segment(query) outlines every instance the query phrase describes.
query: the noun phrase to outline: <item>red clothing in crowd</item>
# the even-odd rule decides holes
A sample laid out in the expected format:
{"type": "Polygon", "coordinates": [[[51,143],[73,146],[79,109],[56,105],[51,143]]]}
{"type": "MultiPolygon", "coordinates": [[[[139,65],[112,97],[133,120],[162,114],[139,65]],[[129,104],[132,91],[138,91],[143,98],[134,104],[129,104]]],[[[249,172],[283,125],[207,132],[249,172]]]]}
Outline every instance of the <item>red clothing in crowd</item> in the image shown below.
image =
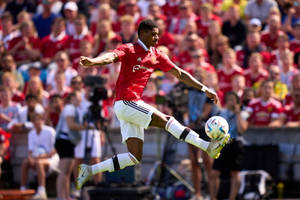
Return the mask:
{"type": "Polygon", "coordinates": [[[278,118],[281,113],[282,113],[283,109],[283,108],[280,102],[277,100],[273,98],[271,98],[266,102],[265,103],[262,99],[258,98],[253,100],[249,103],[249,108],[248,106],[247,111],[251,114],[249,118],[249,120],[253,125],[258,126],[265,126],[269,124],[272,120],[273,119],[278,118]]]}
{"type": "Polygon", "coordinates": [[[277,42],[279,35],[283,34],[283,32],[279,30],[275,36],[276,37],[271,37],[271,35],[269,31],[262,32],[261,37],[261,41],[264,45],[272,50],[278,49],[277,48],[277,42]]]}
{"type": "Polygon", "coordinates": [[[246,85],[247,87],[251,87],[255,84],[264,80],[268,78],[269,75],[267,70],[263,69],[261,69],[258,75],[254,76],[254,74],[250,71],[252,70],[248,69],[244,71],[244,75],[246,80],[246,85]]]}
{"type": "Polygon", "coordinates": [[[93,38],[89,32],[87,31],[83,31],[85,32],[80,35],[76,35],[72,36],[71,37],[68,44],[68,48],[70,53],[70,57],[72,61],[76,58],[80,57],[80,43],[82,40],[86,40],[92,43],[93,43],[93,38]]]}
{"type": "Polygon", "coordinates": [[[219,89],[223,91],[224,93],[225,94],[230,91],[232,90],[232,78],[236,75],[243,75],[243,69],[237,65],[235,65],[232,67],[234,68],[229,71],[226,70],[224,66],[223,66],[219,69],[217,71],[219,83],[219,89]]]}
{"type": "Polygon", "coordinates": [[[208,35],[208,31],[210,24],[211,21],[217,21],[220,25],[221,27],[222,25],[222,19],[219,17],[215,15],[212,15],[211,20],[209,22],[205,22],[200,18],[202,17],[198,17],[198,19],[196,21],[197,26],[198,30],[198,35],[202,37],[202,38],[206,38],[208,35]]]}
{"type": "Polygon", "coordinates": [[[41,46],[40,49],[43,57],[46,58],[54,58],[55,54],[59,51],[67,49],[70,36],[69,36],[64,32],[59,35],[60,36],[55,37],[51,34],[43,38],[41,42],[41,46]]]}
{"type": "Polygon", "coordinates": [[[285,106],[284,111],[285,117],[286,115],[287,122],[299,122],[300,120],[300,111],[299,107],[298,109],[295,109],[293,102],[291,105],[287,106],[285,106]]]}
{"type": "MultiPolygon", "coordinates": [[[[263,51],[259,52],[261,55],[263,59],[263,63],[268,65],[272,63],[272,57],[270,53],[266,51],[263,51]]],[[[245,52],[244,50],[240,50],[236,52],[236,56],[237,62],[240,66],[243,66],[244,62],[243,64],[245,56],[245,52]]]]}

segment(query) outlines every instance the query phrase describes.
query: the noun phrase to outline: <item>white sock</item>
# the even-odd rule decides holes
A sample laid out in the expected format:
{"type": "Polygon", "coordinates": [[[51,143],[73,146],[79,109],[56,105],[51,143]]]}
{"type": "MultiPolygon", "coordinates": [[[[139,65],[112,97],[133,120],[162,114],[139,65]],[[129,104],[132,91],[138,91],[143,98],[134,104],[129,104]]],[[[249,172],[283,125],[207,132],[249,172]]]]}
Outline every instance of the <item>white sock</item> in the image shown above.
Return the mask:
{"type": "Polygon", "coordinates": [[[26,186],[21,186],[20,189],[22,191],[27,190],[26,186]]]}
{"type": "MultiPolygon", "coordinates": [[[[97,174],[98,173],[107,171],[111,172],[115,171],[115,170],[112,157],[109,159],[108,159],[99,163],[92,165],[92,171],[93,175],[97,174]]],[[[130,153],[123,153],[117,155],[117,160],[121,169],[125,168],[126,167],[135,165],[139,163],[139,161],[130,153]]]]}
{"type": "MultiPolygon", "coordinates": [[[[197,133],[190,129],[190,130],[185,139],[185,143],[186,142],[195,146],[202,149],[202,150],[206,151],[209,144],[210,143],[203,140],[204,139],[199,138],[199,136],[197,133]]],[[[186,127],[179,123],[175,118],[171,117],[168,121],[166,125],[165,129],[173,135],[178,139],[180,138],[180,136],[186,128],[186,127]]]]}
{"type": "Polygon", "coordinates": [[[38,186],[38,193],[45,193],[45,191],[46,191],[44,186],[38,186]]]}

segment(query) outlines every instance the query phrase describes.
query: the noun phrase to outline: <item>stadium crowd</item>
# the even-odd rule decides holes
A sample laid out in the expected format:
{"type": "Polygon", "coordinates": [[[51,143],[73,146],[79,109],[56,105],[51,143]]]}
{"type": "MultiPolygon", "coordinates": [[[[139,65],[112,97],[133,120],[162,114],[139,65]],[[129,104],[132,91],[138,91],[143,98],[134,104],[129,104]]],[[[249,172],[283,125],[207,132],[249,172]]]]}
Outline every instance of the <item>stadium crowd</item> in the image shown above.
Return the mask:
{"type": "MultiPolygon", "coordinates": [[[[34,155],[37,143],[45,143],[46,151],[39,158],[51,159],[51,163],[38,162],[32,154],[22,165],[22,174],[21,189],[26,189],[27,169],[32,166],[37,170],[39,179],[38,193],[44,194],[45,165],[49,167],[59,160],[54,150],[55,132],[61,114],[68,102],[80,107],[80,115],[86,112],[91,104],[89,97],[92,87],[86,84],[86,77],[99,76],[106,80],[105,87],[108,92],[108,99],[102,101],[102,115],[109,123],[108,127],[118,127],[118,123],[112,111],[114,95],[114,89],[120,68],[119,62],[100,68],[84,68],[79,65],[79,56],[94,57],[104,52],[113,50],[122,44],[136,42],[138,38],[136,32],[138,24],[144,19],[154,19],[159,28],[160,36],[157,47],[170,57],[172,61],[196,77],[209,87],[216,91],[220,99],[220,104],[216,107],[228,109],[237,119],[247,120],[249,126],[290,127],[300,127],[300,0],[294,0],[178,0],[76,0],[72,1],[62,0],[1,0],[0,5],[0,116],[0,164],[10,159],[9,146],[11,134],[17,134],[22,131],[29,132],[29,149],[34,155]],[[37,132],[43,131],[44,123],[46,135],[41,137],[37,132]]],[[[178,85],[173,76],[158,71],[153,74],[144,92],[143,100],[147,103],[155,106],[166,113],[172,113],[172,107],[167,99],[178,85]]],[[[186,112],[181,120],[195,129],[212,113],[211,103],[204,99],[192,90],[189,90],[186,112]]],[[[238,126],[237,133],[243,133],[247,126],[238,126]]],[[[69,169],[65,169],[68,173],[60,179],[70,178],[71,164],[69,169]]],[[[219,174],[212,172],[211,176],[215,181],[219,174]]],[[[77,129],[83,130],[89,126],[83,125],[77,129]]],[[[235,180],[238,182],[236,173],[231,173],[235,180]]],[[[196,195],[200,198],[201,192],[199,187],[196,195]]],[[[206,164],[212,168],[212,159],[206,164]]],[[[237,191],[233,192],[232,200],[237,191]]],[[[237,138],[239,134],[231,137],[237,138]]],[[[233,171],[239,170],[238,166],[233,171]]],[[[76,163],[80,161],[80,155],[76,163]]]]}

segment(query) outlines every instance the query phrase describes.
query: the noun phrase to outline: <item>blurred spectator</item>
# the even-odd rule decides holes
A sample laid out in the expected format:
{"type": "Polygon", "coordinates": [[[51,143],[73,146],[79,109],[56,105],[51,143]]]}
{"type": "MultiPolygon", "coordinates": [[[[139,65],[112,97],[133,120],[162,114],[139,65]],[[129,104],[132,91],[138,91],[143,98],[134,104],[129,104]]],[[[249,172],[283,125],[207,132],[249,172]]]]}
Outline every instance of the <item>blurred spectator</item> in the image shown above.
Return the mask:
{"type": "Polygon", "coordinates": [[[206,45],[205,45],[208,52],[211,54],[211,53],[215,48],[216,50],[216,45],[218,38],[222,35],[221,28],[220,24],[216,21],[212,21],[209,25],[208,30],[208,35],[205,39],[206,45]]]}
{"type": "Polygon", "coordinates": [[[14,16],[14,23],[18,22],[17,21],[17,18],[16,18],[20,12],[25,11],[31,14],[32,16],[36,11],[36,5],[32,2],[34,1],[28,0],[15,0],[17,1],[12,1],[7,3],[5,10],[11,13],[12,16],[14,16]]]}
{"type": "Polygon", "coordinates": [[[60,172],[57,178],[57,182],[56,187],[57,191],[57,197],[61,199],[70,199],[70,178],[74,164],[74,150],[75,146],[81,139],[81,135],[80,131],[84,130],[88,128],[88,126],[81,125],[83,121],[82,120],[82,113],[80,113],[79,107],[81,103],[82,98],[80,92],[76,91],[69,94],[69,102],[64,108],[60,115],[59,121],[56,130],[57,134],[56,138],[55,147],[58,153],[60,158],[59,165],[60,172]]]}
{"type": "Polygon", "coordinates": [[[69,51],[71,61],[72,61],[80,56],[80,41],[85,40],[87,40],[93,43],[93,38],[91,34],[90,34],[87,26],[87,22],[85,16],[81,14],[79,14],[76,19],[75,22],[75,34],[71,36],[68,46],[68,53],[69,51]]]}
{"type": "Polygon", "coordinates": [[[255,89],[259,88],[259,86],[263,80],[267,79],[269,75],[268,72],[263,65],[262,58],[261,54],[257,53],[252,53],[249,59],[249,68],[244,71],[244,73],[246,81],[246,86],[248,87],[252,87],[255,89]]]}
{"type": "Polygon", "coordinates": [[[4,43],[1,39],[0,42],[0,61],[2,58],[3,53],[4,54],[6,50],[4,44],[4,43]]]}
{"type": "Polygon", "coordinates": [[[166,24],[167,20],[167,17],[163,14],[159,5],[153,2],[149,4],[149,7],[147,7],[148,11],[147,18],[150,18],[154,20],[160,18],[158,19],[162,19],[166,24]]]}
{"type": "Polygon", "coordinates": [[[30,15],[31,14],[25,11],[21,11],[18,15],[17,18],[17,22],[18,23],[14,24],[14,30],[15,30],[19,31],[18,30],[23,22],[33,21],[32,20],[32,16],[30,15]]]}
{"type": "Polygon", "coordinates": [[[292,32],[294,37],[290,42],[290,50],[294,52],[295,53],[299,52],[300,50],[300,19],[293,27],[292,32]]]}
{"type": "Polygon", "coordinates": [[[43,85],[41,80],[40,78],[36,76],[37,77],[31,77],[28,83],[25,93],[26,96],[32,94],[30,95],[35,95],[37,97],[38,103],[39,103],[44,106],[48,105],[49,96],[48,92],[43,89],[43,85]]]}
{"type": "Polygon", "coordinates": [[[239,16],[242,18],[244,18],[244,14],[245,14],[244,12],[247,5],[247,0],[225,0],[222,2],[221,9],[224,13],[228,13],[229,15],[229,12],[226,12],[232,7],[237,7],[239,12],[239,16]]]}
{"type": "Polygon", "coordinates": [[[222,153],[218,159],[214,160],[213,169],[213,175],[212,184],[214,188],[212,200],[216,200],[218,192],[220,181],[221,172],[230,172],[230,188],[229,199],[233,200],[237,197],[241,183],[240,177],[239,173],[242,169],[243,144],[241,140],[241,135],[247,130],[248,126],[247,119],[243,118],[242,113],[240,102],[240,99],[236,93],[232,92],[228,92],[225,96],[225,107],[221,110],[219,115],[227,120],[229,125],[229,130],[231,141],[228,145],[226,145],[222,151],[222,153]]]}
{"type": "Polygon", "coordinates": [[[274,83],[274,95],[277,99],[281,101],[284,100],[288,92],[288,88],[286,84],[282,83],[280,79],[280,68],[276,65],[271,65],[269,69],[270,74],[270,78],[274,83]]]}
{"type": "Polygon", "coordinates": [[[157,45],[157,47],[162,46],[162,45],[166,47],[171,51],[173,51],[175,49],[176,43],[175,39],[173,35],[167,31],[167,26],[164,20],[160,18],[159,18],[154,21],[157,23],[159,30],[159,39],[157,45]]]}
{"type": "Polygon", "coordinates": [[[281,104],[279,101],[272,97],[273,95],[274,85],[273,81],[269,80],[266,80],[262,82],[261,87],[261,97],[253,100],[249,103],[249,107],[247,109],[248,114],[249,112],[250,117],[248,118],[251,125],[252,126],[258,126],[279,127],[281,124],[280,120],[281,122],[282,113],[283,109],[281,104]]]}
{"type": "Polygon", "coordinates": [[[215,91],[216,91],[217,94],[219,98],[221,106],[222,105],[224,104],[224,94],[225,94],[223,90],[220,89],[219,79],[218,78],[218,74],[216,73],[207,73],[206,76],[207,74],[206,83],[207,81],[207,86],[215,91]]]}
{"type": "Polygon", "coordinates": [[[16,65],[15,60],[12,54],[8,53],[4,53],[3,55],[2,53],[1,62],[0,78],[0,82],[2,85],[2,77],[5,72],[9,72],[12,73],[15,78],[17,85],[17,87],[21,90],[23,89],[24,85],[24,81],[21,74],[16,70],[16,65]]]}
{"type": "Polygon", "coordinates": [[[63,51],[58,51],[55,57],[55,60],[57,67],[58,68],[50,70],[47,76],[47,90],[50,91],[51,91],[52,88],[55,88],[55,74],[58,72],[62,72],[65,74],[66,80],[66,85],[69,86],[71,82],[72,77],[76,76],[78,73],[77,71],[73,69],[70,65],[71,64],[67,53],[63,51]]]}
{"type": "Polygon", "coordinates": [[[152,10],[151,6],[155,5],[156,9],[160,10],[160,7],[164,5],[165,5],[166,1],[167,0],[139,0],[137,4],[139,7],[141,11],[141,15],[144,17],[146,17],[153,14],[151,10],[152,10]]]}
{"type": "MultiPolygon", "coordinates": [[[[139,8],[137,4],[137,0],[126,0],[125,3],[125,9],[124,16],[129,15],[133,17],[134,21],[133,23],[137,26],[134,28],[137,28],[138,24],[140,24],[141,21],[145,19],[144,18],[141,14],[139,10],[139,8]]],[[[121,18],[120,20],[122,21],[121,18]]]]}
{"type": "Polygon", "coordinates": [[[5,87],[10,89],[12,96],[12,101],[15,102],[23,104],[25,99],[25,95],[22,92],[18,90],[18,84],[14,75],[10,72],[5,72],[2,76],[2,85],[5,87]]]}
{"type": "Polygon", "coordinates": [[[234,5],[230,7],[228,11],[228,20],[225,21],[222,27],[222,33],[228,37],[231,47],[234,48],[235,46],[242,45],[242,44],[246,37],[246,33],[247,29],[244,23],[240,18],[239,11],[239,7],[235,5],[234,5]]]}
{"type": "Polygon", "coordinates": [[[264,24],[266,22],[269,15],[269,12],[272,7],[276,7],[278,6],[275,0],[250,0],[247,5],[245,9],[245,15],[246,19],[257,18],[264,24]]]}
{"type": "Polygon", "coordinates": [[[268,49],[272,50],[277,49],[277,43],[279,35],[283,34],[284,33],[280,30],[281,28],[281,21],[280,16],[276,15],[271,15],[273,16],[270,16],[267,22],[268,24],[268,30],[263,32],[262,33],[261,37],[261,41],[268,49]]]}
{"type": "Polygon", "coordinates": [[[278,65],[282,65],[282,58],[284,53],[290,51],[289,48],[289,43],[288,36],[285,34],[281,34],[278,36],[277,43],[277,49],[271,52],[271,56],[272,64],[278,65]]]}
{"type": "MultiPolygon", "coordinates": [[[[291,82],[291,86],[290,91],[291,91],[295,90],[300,89],[300,73],[296,73],[298,74],[293,75],[291,82]]],[[[292,100],[293,102],[292,98],[291,93],[288,93],[286,96],[284,101],[283,102],[284,106],[286,106],[292,104],[292,100]]]]}
{"type": "Polygon", "coordinates": [[[14,30],[13,23],[13,17],[9,12],[5,12],[1,17],[1,28],[2,28],[0,33],[0,38],[4,43],[4,44],[7,49],[8,45],[9,41],[10,41],[16,37],[19,36],[19,32],[14,30]]]}
{"type": "Polygon", "coordinates": [[[300,89],[294,89],[296,90],[292,90],[291,94],[293,101],[294,102],[290,105],[285,107],[285,126],[290,127],[299,127],[300,125],[300,117],[299,119],[300,113],[300,89]]]}
{"type": "Polygon", "coordinates": [[[232,77],[232,84],[231,82],[232,87],[232,91],[236,93],[240,99],[242,98],[246,85],[246,81],[245,76],[241,75],[234,75],[236,76],[232,77]]]}
{"type": "Polygon", "coordinates": [[[232,89],[231,85],[232,79],[235,75],[243,75],[243,69],[236,65],[236,58],[235,53],[232,49],[228,49],[224,52],[223,57],[223,65],[217,70],[219,82],[219,87],[224,93],[225,94],[229,91],[233,90],[232,89]]]}
{"type": "MultiPolygon", "coordinates": [[[[202,139],[210,140],[205,133],[204,126],[205,122],[212,114],[215,108],[213,103],[208,99],[204,93],[194,89],[188,90],[188,100],[189,122],[190,122],[189,126],[197,132],[202,139]]],[[[192,167],[192,179],[195,190],[194,196],[193,200],[203,199],[202,182],[202,178],[203,174],[199,165],[199,159],[202,158],[205,167],[205,171],[207,176],[208,188],[209,195],[213,195],[212,192],[213,187],[211,183],[212,178],[211,173],[213,161],[207,154],[197,148],[196,148],[189,144],[189,156],[191,161],[192,167]]],[[[207,74],[206,70],[200,68],[196,68],[194,72],[194,77],[198,80],[205,84],[206,84],[207,74]]]]}
{"type": "Polygon", "coordinates": [[[37,113],[44,114],[44,109],[42,105],[38,103],[38,99],[35,95],[31,95],[31,94],[26,96],[26,105],[21,108],[19,112],[17,117],[13,118],[13,119],[8,125],[8,129],[11,129],[13,133],[27,132],[33,128],[32,119],[34,113],[37,113]]]}
{"type": "Polygon", "coordinates": [[[168,21],[172,19],[174,17],[178,15],[179,11],[179,5],[180,1],[178,0],[166,0],[166,5],[165,3],[162,7],[163,13],[167,16],[168,20],[168,21]]]}
{"type": "Polygon", "coordinates": [[[120,18],[121,28],[119,35],[120,35],[123,44],[128,43],[132,43],[136,42],[138,38],[137,37],[135,30],[135,26],[134,19],[132,16],[128,15],[125,15],[120,18]]]}
{"type": "Polygon", "coordinates": [[[46,177],[48,173],[54,170],[57,171],[58,164],[59,162],[59,158],[54,147],[56,131],[51,127],[44,125],[44,118],[43,114],[38,113],[34,113],[32,117],[32,121],[35,127],[28,133],[28,149],[29,153],[27,158],[22,162],[21,171],[21,183],[20,190],[26,190],[28,171],[30,168],[34,169],[37,173],[38,182],[38,186],[37,193],[33,197],[33,199],[47,199],[46,188],[46,177]]]}
{"type": "Polygon", "coordinates": [[[2,16],[5,11],[7,3],[5,0],[1,0],[0,3],[0,16],[2,16]]]}
{"type": "MultiPolygon", "coordinates": [[[[92,55],[88,55],[91,56],[96,56],[106,50],[108,44],[112,38],[117,37],[118,37],[112,29],[112,25],[110,21],[108,20],[102,20],[97,23],[97,31],[94,36],[95,41],[94,43],[92,55]]],[[[83,51],[81,54],[82,55],[83,51]]]]}
{"type": "Polygon", "coordinates": [[[187,22],[191,20],[192,21],[196,21],[197,17],[195,13],[193,11],[192,2],[189,0],[184,0],[186,1],[181,1],[179,5],[178,4],[179,10],[179,14],[176,16],[172,16],[172,18],[169,27],[169,32],[175,34],[183,34],[186,26],[187,22]]]}
{"type": "Polygon", "coordinates": [[[67,97],[70,92],[70,89],[67,85],[66,87],[65,81],[66,83],[66,78],[64,72],[56,72],[55,77],[55,88],[54,88],[49,92],[51,96],[52,95],[57,94],[61,96],[63,98],[67,97]]]}
{"type": "Polygon", "coordinates": [[[66,50],[68,43],[69,37],[66,33],[66,23],[64,19],[60,17],[59,17],[55,19],[53,24],[52,27],[50,35],[44,37],[41,41],[41,46],[40,46],[42,57],[41,61],[43,65],[43,66],[47,66],[52,62],[54,57],[56,53],[62,50],[66,50]]]}
{"type": "Polygon", "coordinates": [[[223,52],[224,52],[230,47],[229,45],[229,41],[228,37],[224,36],[225,35],[221,35],[216,38],[216,44],[215,49],[212,49],[212,52],[209,52],[210,56],[210,61],[213,66],[215,66],[216,69],[219,69],[222,63],[223,57],[223,52]]]}
{"type": "Polygon", "coordinates": [[[67,34],[72,36],[76,34],[75,21],[78,16],[78,8],[77,4],[73,1],[68,1],[64,6],[64,14],[66,18],[66,32],[67,34]]]}
{"type": "Polygon", "coordinates": [[[20,65],[25,63],[29,63],[33,61],[36,61],[40,56],[40,50],[39,52],[40,45],[40,41],[36,36],[34,25],[31,20],[26,22],[23,22],[20,26],[20,31],[21,35],[20,36],[13,39],[8,43],[8,48],[9,52],[13,55],[17,65],[20,65]]]}
{"type": "Polygon", "coordinates": [[[267,64],[270,64],[271,60],[271,56],[269,52],[265,51],[262,45],[261,44],[261,38],[260,33],[256,32],[249,32],[246,38],[246,43],[243,47],[242,50],[237,51],[236,53],[238,64],[243,68],[248,68],[248,64],[250,56],[252,53],[257,52],[261,54],[263,58],[263,62],[267,64]]]}
{"type": "Polygon", "coordinates": [[[203,50],[201,49],[197,50],[196,50],[191,53],[192,62],[185,65],[184,64],[184,69],[192,74],[198,69],[204,69],[206,72],[211,73],[215,73],[216,71],[214,67],[214,66],[205,61],[205,56],[204,58],[203,50]]]}
{"type": "Polygon", "coordinates": [[[56,17],[58,17],[57,15],[51,12],[51,8],[54,0],[43,0],[42,2],[43,8],[43,12],[40,14],[36,14],[33,18],[34,23],[38,33],[39,38],[41,39],[46,36],[50,34],[51,30],[51,27],[56,17]]]}
{"type": "Polygon", "coordinates": [[[293,53],[289,51],[285,51],[282,55],[282,65],[278,67],[282,68],[281,69],[280,78],[282,83],[285,83],[290,89],[291,85],[291,82],[293,75],[297,73],[298,71],[293,65],[293,53]]]}
{"type": "Polygon", "coordinates": [[[298,0],[297,1],[285,2],[286,6],[285,10],[286,14],[286,15],[283,16],[283,20],[282,21],[284,25],[283,26],[284,31],[287,33],[292,33],[292,27],[296,25],[300,18],[300,4],[298,0]]]}
{"type": "MultiPolygon", "coordinates": [[[[80,56],[93,57],[93,44],[87,40],[84,40],[80,41],[80,56]]],[[[77,71],[78,71],[79,74],[81,74],[81,71],[84,67],[79,66],[79,63],[80,57],[79,57],[75,59],[74,60],[72,64],[72,67],[77,71]]],[[[98,55],[97,53],[96,55],[98,55]]],[[[91,71],[93,71],[92,69],[91,71]]],[[[81,76],[83,76],[82,74],[81,76]]],[[[97,69],[96,70],[97,72],[97,69]]]]}
{"type": "Polygon", "coordinates": [[[244,111],[246,108],[247,107],[248,107],[250,102],[255,98],[255,92],[253,88],[245,88],[243,94],[241,98],[241,105],[244,111]]]}
{"type": "Polygon", "coordinates": [[[52,127],[56,128],[56,126],[58,123],[60,114],[63,109],[64,105],[64,102],[62,97],[60,96],[62,95],[55,94],[51,96],[50,95],[49,103],[46,110],[45,116],[45,120],[46,124],[52,127]]]}
{"type": "Polygon", "coordinates": [[[249,33],[254,32],[259,32],[259,34],[262,29],[262,25],[260,20],[256,18],[252,18],[248,24],[248,31],[249,33]]]}
{"type": "Polygon", "coordinates": [[[12,99],[12,94],[11,90],[8,87],[2,86],[0,88],[0,102],[1,100],[0,109],[0,128],[6,131],[8,130],[7,126],[12,120],[12,119],[17,117],[20,109],[20,105],[13,102],[12,99]]]}
{"type": "Polygon", "coordinates": [[[218,16],[213,14],[212,9],[213,9],[211,4],[209,3],[205,3],[201,5],[200,10],[200,15],[196,22],[197,23],[198,31],[198,35],[204,38],[207,37],[208,33],[209,25],[212,21],[217,21],[220,25],[221,27],[222,23],[222,20],[218,16]]]}

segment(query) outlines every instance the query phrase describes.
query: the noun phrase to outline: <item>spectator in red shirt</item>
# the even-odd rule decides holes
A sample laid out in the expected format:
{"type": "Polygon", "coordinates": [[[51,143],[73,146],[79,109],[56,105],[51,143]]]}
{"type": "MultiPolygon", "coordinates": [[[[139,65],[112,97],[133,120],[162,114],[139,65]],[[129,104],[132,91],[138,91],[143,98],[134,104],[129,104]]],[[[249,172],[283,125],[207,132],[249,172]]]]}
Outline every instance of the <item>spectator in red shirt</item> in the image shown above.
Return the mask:
{"type": "Polygon", "coordinates": [[[0,33],[0,40],[2,40],[3,41],[6,48],[8,48],[8,43],[13,39],[18,36],[19,36],[20,33],[19,32],[14,30],[13,23],[13,19],[12,15],[8,12],[5,12],[1,17],[1,27],[2,29],[0,33]]]}
{"type": "Polygon", "coordinates": [[[236,64],[236,59],[234,50],[230,49],[228,49],[224,52],[223,57],[223,65],[217,70],[219,82],[220,91],[221,89],[224,93],[225,94],[230,91],[232,90],[231,84],[232,80],[232,78],[236,75],[243,75],[243,69],[236,64]]]}
{"type": "Polygon", "coordinates": [[[162,45],[167,47],[170,51],[174,51],[176,44],[176,42],[174,36],[165,29],[167,29],[165,21],[160,18],[159,18],[154,21],[157,23],[159,30],[159,40],[157,44],[157,47],[162,45]]]}
{"type": "Polygon", "coordinates": [[[249,103],[249,107],[247,109],[248,114],[249,112],[249,117],[248,119],[251,125],[254,126],[258,126],[279,127],[281,124],[282,111],[282,106],[280,102],[273,98],[273,91],[274,85],[273,81],[269,80],[265,80],[261,85],[261,97],[253,100],[249,103]]]}
{"type": "Polygon", "coordinates": [[[236,93],[240,99],[242,98],[244,91],[246,87],[246,81],[245,76],[241,75],[235,75],[232,79],[232,84],[231,82],[232,87],[232,91],[236,93]]]}
{"type": "MultiPolygon", "coordinates": [[[[300,89],[300,73],[295,74],[292,78],[291,85],[291,91],[300,89]]],[[[288,93],[286,96],[284,101],[283,102],[284,106],[290,105],[291,104],[293,100],[292,99],[291,93],[288,93]]]]}
{"type": "Polygon", "coordinates": [[[135,27],[134,18],[130,15],[125,15],[120,18],[121,28],[121,30],[119,34],[122,40],[122,44],[135,42],[137,41],[137,36],[135,32],[135,27]]]}
{"type": "Polygon", "coordinates": [[[58,123],[59,118],[60,114],[63,109],[64,105],[63,98],[60,96],[62,95],[54,94],[51,97],[50,95],[49,103],[45,113],[45,118],[46,124],[55,128],[58,123]]]}
{"type": "Polygon", "coordinates": [[[185,70],[189,72],[193,75],[196,69],[200,68],[205,70],[206,72],[211,73],[216,73],[215,67],[205,61],[205,56],[204,58],[203,50],[202,49],[198,49],[191,53],[192,62],[191,63],[187,63],[184,67],[185,70]]]}
{"type": "Polygon", "coordinates": [[[116,35],[114,31],[112,29],[112,25],[110,21],[108,20],[102,20],[97,23],[97,31],[94,37],[95,40],[93,54],[94,56],[98,55],[104,51],[106,50],[108,43],[112,38],[116,37],[116,35]]]}
{"type": "Polygon", "coordinates": [[[221,27],[222,23],[222,19],[217,16],[213,14],[212,9],[212,5],[209,3],[205,3],[201,5],[200,13],[200,17],[198,18],[196,24],[197,22],[198,30],[198,35],[199,35],[204,38],[207,37],[208,33],[209,26],[212,21],[217,21],[220,25],[221,27]]]}
{"type": "Polygon", "coordinates": [[[65,85],[66,79],[65,74],[62,72],[57,72],[55,75],[55,86],[50,92],[49,91],[50,95],[54,95],[57,94],[61,96],[63,98],[67,97],[68,95],[71,91],[69,87],[65,85]]]}
{"type": "Polygon", "coordinates": [[[179,13],[177,17],[173,17],[170,23],[169,30],[169,32],[178,35],[183,34],[185,31],[186,25],[188,21],[195,21],[197,20],[197,16],[196,15],[193,11],[193,6],[191,1],[189,0],[184,0],[186,1],[182,1],[179,6],[179,13]]]}
{"type": "Polygon", "coordinates": [[[68,35],[75,35],[76,33],[76,28],[75,22],[78,16],[78,7],[76,3],[72,1],[70,1],[66,3],[64,7],[64,14],[66,18],[66,31],[68,35]]]}
{"type": "Polygon", "coordinates": [[[289,40],[287,35],[283,33],[279,35],[277,41],[277,49],[271,52],[271,56],[272,64],[279,65],[281,65],[282,56],[286,51],[290,51],[289,48],[289,40]]]}
{"type": "Polygon", "coordinates": [[[152,18],[154,20],[159,18],[163,20],[166,24],[167,20],[167,17],[163,14],[159,5],[153,2],[149,4],[148,11],[148,18],[152,18]]]}
{"type": "Polygon", "coordinates": [[[268,20],[268,30],[263,32],[261,36],[261,40],[264,45],[270,50],[274,50],[277,49],[277,41],[280,34],[284,34],[283,33],[280,29],[281,27],[281,23],[280,16],[276,15],[271,15],[268,20]]]}
{"type": "Polygon", "coordinates": [[[261,54],[257,53],[252,53],[249,59],[249,69],[245,70],[244,73],[246,80],[246,86],[249,87],[258,88],[261,82],[266,79],[268,78],[268,71],[264,68],[261,54]]]}
{"type": "Polygon", "coordinates": [[[180,0],[166,0],[166,4],[162,7],[163,12],[167,17],[168,19],[172,19],[174,17],[178,15],[179,11],[179,6],[180,0]]]}
{"type": "Polygon", "coordinates": [[[43,38],[41,42],[41,48],[40,46],[42,57],[41,61],[43,65],[43,66],[47,66],[52,62],[55,55],[58,51],[64,50],[67,48],[70,36],[69,37],[66,33],[66,23],[64,19],[60,17],[56,18],[52,26],[52,29],[51,34],[43,38]]]}
{"type": "Polygon", "coordinates": [[[9,52],[13,55],[17,64],[18,65],[31,62],[34,61],[40,57],[40,53],[39,49],[40,45],[40,41],[36,35],[37,35],[35,31],[33,22],[31,21],[26,21],[28,22],[23,22],[20,27],[20,31],[21,35],[20,36],[13,39],[8,43],[8,48],[9,52]]]}
{"type": "Polygon", "coordinates": [[[87,26],[86,22],[86,18],[84,15],[80,14],[79,14],[75,21],[75,28],[76,32],[75,35],[71,36],[68,46],[69,53],[71,60],[72,61],[80,56],[80,41],[85,40],[87,40],[93,43],[93,38],[89,32],[87,26]]]}
{"type": "Polygon", "coordinates": [[[123,15],[128,15],[132,16],[134,20],[135,28],[136,29],[138,24],[145,18],[141,16],[138,5],[137,4],[137,0],[127,0],[125,4],[125,8],[124,12],[125,11],[123,15]]]}
{"type": "Polygon", "coordinates": [[[246,43],[243,47],[242,50],[236,51],[238,64],[244,68],[248,68],[248,61],[250,56],[253,52],[257,52],[261,54],[263,58],[263,62],[266,64],[270,64],[271,60],[271,56],[269,52],[266,52],[261,44],[261,38],[260,33],[256,32],[249,32],[246,39],[246,43]]]}
{"type": "Polygon", "coordinates": [[[286,106],[285,109],[285,119],[286,123],[285,126],[290,127],[299,127],[300,125],[300,89],[294,89],[296,90],[292,90],[291,94],[293,102],[292,103],[290,106],[286,106]]]}

